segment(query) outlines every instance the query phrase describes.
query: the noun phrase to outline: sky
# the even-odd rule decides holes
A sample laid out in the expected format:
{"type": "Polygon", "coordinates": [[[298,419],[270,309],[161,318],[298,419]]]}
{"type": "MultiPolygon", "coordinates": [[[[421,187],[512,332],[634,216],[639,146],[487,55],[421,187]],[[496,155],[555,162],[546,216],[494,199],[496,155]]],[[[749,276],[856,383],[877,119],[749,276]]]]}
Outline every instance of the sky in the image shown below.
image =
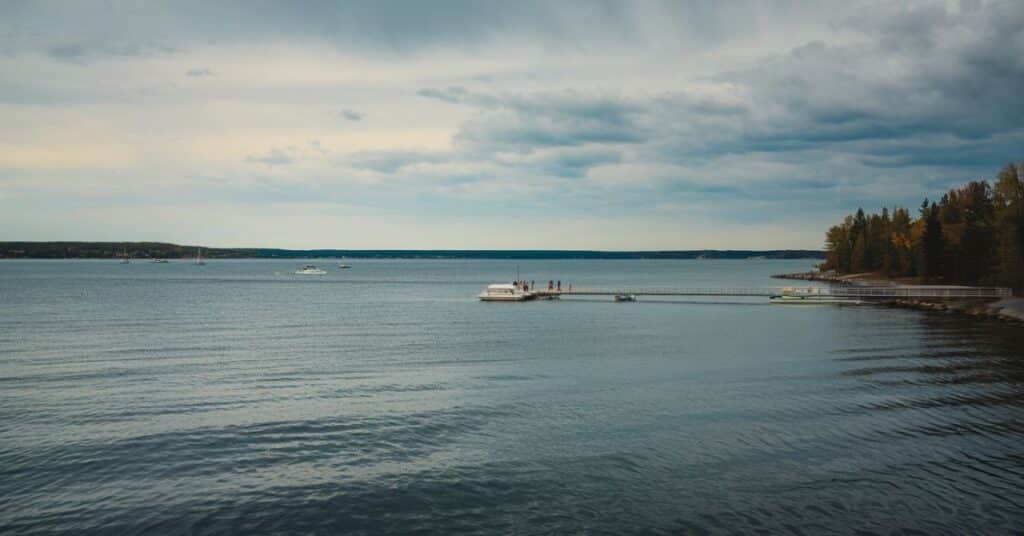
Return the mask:
{"type": "Polygon", "coordinates": [[[1005,163],[1024,160],[1024,1],[629,1],[306,1],[40,2],[10,0],[0,3],[0,240],[164,241],[225,247],[456,249],[580,249],[621,250],[822,248],[825,229],[859,207],[916,206],[956,184],[993,177],[1005,163]]]}

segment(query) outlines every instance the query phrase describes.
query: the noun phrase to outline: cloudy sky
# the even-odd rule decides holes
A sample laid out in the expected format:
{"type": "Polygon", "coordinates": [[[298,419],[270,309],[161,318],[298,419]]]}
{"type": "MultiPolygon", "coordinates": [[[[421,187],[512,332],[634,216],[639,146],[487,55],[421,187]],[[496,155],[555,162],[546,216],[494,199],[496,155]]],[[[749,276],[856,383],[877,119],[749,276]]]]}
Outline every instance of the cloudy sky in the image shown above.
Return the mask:
{"type": "Polygon", "coordinates": [[[376,248],[474,248],[646,249],[822,247],[824,229],[858,206],[874,209],[897,203],[913,207],[956,183],[993,176],[1006,161],[1024,159],[1024,2],[954,1],[924,2],[755,2],[449,1],[31,2],[12,0],[0,5],[0,240],[159,240],[216,246],[376,248]]]}

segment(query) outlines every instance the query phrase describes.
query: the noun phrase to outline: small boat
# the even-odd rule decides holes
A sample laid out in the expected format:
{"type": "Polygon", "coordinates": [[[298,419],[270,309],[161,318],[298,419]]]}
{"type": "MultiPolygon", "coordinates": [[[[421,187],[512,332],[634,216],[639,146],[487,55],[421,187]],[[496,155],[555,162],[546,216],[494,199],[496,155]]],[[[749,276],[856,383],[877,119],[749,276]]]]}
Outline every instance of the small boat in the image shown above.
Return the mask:
{"type": "Polygon", "coordinates": [[[128,264],[131,262],[129,256],[128,256],[126,247],[125,246],[122,257],[120,261],[121,264],[128,264]]]}
{"type": "Polygon", "coordinates": [[[197,248],[197,255],[196,259],[195,264],[201,266],[207,264],[202,260],[201,253],[201,248],[197,248]]]}
{"type": "Polygon", "coordinates": [[[349,269],[352,267],[349,265],[345,264],[342,264],[338,265],[339,270],[340,269],[349,269]]]}
{"type": "Polygon", "coordinates": [[[615,302],[633,302],[637,301],[636,296],[631,294],[628,295],[624,294],[620,294],[613,297],[615,302]]]}
{"type": "Polygon", "coordinates": [[[804,305],[832,304],[843,305],[855,305],[863,303],[862,301],[854,298],[833,295],[826,289],[818,287],[784,287],[779,295],[770,296],[769,300],[771,304],[804,305]]]}
{"type": "Polygon", "coordinates": [[[314,265],[305,265],[304,267],[294,272],[297,275],[324,275],[328,272],[318,268],[314,265]]]}
{"type": "Polygon", "coordinates": [[[149,262],[160,264],[170,262],[166,259],[160,258],[154,258],[149,262]]]}
{"type": "Polygon", "coordinates": [[[477,297],[482,301],[524,301],[534,299],[537,297],[534,293],[522,290],[520,286],[513,284],[491,284],[477,297]]]}

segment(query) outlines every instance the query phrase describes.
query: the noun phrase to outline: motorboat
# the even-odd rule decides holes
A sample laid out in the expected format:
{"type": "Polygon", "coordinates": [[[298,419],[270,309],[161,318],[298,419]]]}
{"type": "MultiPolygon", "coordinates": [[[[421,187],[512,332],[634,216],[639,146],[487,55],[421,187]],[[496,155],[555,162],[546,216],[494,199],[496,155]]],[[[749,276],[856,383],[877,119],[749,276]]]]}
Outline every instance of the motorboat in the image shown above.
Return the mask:
{"type": "Polygon", "coordinates": [[[615,302],[633,302],[637,301],[636,295],[631,294],[618,294],[613,297],[615,302]]]}
{"type": "Polygon", "coordinates": [[[524,301],[534,299],[538,296],[535,293],[523,290],[519,285],[511,284],[491,284],[477,297],[482,301],[524,301]]]}
{"type": "Polygon", "coordinates": [[[339,270],[340,269],[349,269],[352,267],[349,265],[345,264],[342,264],[338,265],[339,270]]]}
{"type": "Polygon", "coordinates": [[[160,264],[170,262],[166,259],[160,258],[154,258],[149,262],[160,264]]]}
{"type": "Polygon", "coordinates": [[[297,275],[324,275],[328,272],[318,268],[314,265],[305,265],[304,267],[294,272],[297,275]]]}
{"type": "Polygon", "coordinates": [[[849,305],[855,305],[863,303],[862,301],[854,298],[833,295],[826,288],[816,287],[784,287],[780,293],[769,298],[770,303],[775,304],[800,305],[832,304],[849,305]]]}

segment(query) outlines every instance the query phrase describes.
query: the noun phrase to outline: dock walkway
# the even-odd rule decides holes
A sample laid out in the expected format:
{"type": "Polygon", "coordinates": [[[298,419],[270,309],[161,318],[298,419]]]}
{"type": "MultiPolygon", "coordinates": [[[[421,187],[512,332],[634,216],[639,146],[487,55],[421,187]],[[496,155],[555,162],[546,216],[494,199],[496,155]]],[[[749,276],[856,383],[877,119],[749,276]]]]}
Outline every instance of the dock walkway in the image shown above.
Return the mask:
{"type": "MultiPolygon", "coordinates": [[[[844,286],[840,287],[819,287],[815,295],[879,300],[925,298],[936,299],[1000,299],[1012,296],[1012,290],[1008,288],[993,287],[930,286],[844,286]]],[[[539,290],[531,292],[537,297],[544,298],[567,296],[608,296],[623,295],[646,296],[663,296],[720,297],[724,296],[747,297],[768,297],[779,296],[791,289],[801,289],[809,287],[767,287],[762,288],[628,288],[602,289],[598,288],[576,288],[572,290],[539,290]]]]}

